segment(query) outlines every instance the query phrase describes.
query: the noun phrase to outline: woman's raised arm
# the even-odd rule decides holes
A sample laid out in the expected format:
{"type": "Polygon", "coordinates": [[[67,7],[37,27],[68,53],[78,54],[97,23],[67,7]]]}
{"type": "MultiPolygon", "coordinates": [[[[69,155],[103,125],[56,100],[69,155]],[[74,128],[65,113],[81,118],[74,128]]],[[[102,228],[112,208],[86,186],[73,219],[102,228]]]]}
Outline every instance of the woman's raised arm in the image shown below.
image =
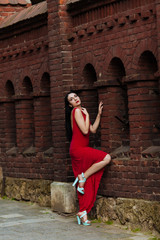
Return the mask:
{"type": "Polygon", "coordinates": [[[93,125],[90,125],[90,130],[92,133],[96,133],[98,127],[100,123],[101,116],[103,108],[103,104],[102,100],[99,104],[98,113],[95,121],[93,125]]]}

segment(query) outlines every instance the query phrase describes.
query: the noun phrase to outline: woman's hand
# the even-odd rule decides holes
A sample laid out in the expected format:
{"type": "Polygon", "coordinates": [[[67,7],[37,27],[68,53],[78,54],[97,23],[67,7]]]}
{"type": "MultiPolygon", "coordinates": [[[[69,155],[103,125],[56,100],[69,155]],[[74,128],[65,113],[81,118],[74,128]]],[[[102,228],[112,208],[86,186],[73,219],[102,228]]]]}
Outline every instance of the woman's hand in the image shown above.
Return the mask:
{"type": "Polygon", "coordinates": [[[89,115],[86,109],[87,108],[83,108],[82,106],[82,111],[86,116],[89,115]]]}
{"type": "Polygon", "coordinates": [[[102,112],[103,108],[103,103],[102,100],[99,104],[98,111],[98,113],[95,121],[93,125],[90,125],[90,130],[92,133],[96,133],[98,127],[100,122],[102,112]]]}
{"type": "Polygon", "coordinates": [[[99,104],[98,113],[100,116],[102,113],[103,107],[103,103],[102,100],[99,104]]]}

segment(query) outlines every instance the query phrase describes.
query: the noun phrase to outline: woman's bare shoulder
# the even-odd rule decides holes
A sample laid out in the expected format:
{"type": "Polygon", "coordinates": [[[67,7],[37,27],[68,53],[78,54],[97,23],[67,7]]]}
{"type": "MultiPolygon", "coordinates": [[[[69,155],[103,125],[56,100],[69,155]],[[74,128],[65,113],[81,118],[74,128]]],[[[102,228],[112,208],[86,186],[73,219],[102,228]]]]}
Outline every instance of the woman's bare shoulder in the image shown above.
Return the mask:
{"type": "Polygon", "coordinates": [[[81,112],[80,109],[79,109],[75,107],[75,108],[72,109],[71,114],[72,115],[79,114],[81,112]]]}
{"type": "Polygon", "coordinates": [[[83,115],[82,116],[82,111],[78,108],[76,108],[74,114],[74,116],[78,119],[82,117],[83,115]]]}
{"type": "Polygon", "coordinates": [[[79,108],[75,108],[75,113],[80,114],[81,114],[81,110],[79,108]]]}

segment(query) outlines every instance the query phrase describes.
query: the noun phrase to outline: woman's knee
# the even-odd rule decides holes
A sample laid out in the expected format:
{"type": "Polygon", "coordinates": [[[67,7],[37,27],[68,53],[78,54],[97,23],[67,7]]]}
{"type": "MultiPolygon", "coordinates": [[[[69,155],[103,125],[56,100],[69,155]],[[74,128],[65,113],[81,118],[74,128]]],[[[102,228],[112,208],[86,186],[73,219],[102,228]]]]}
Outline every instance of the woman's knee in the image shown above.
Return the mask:
{"type": "Polygon", "coordinates": [[[111,157],[108,153],[103,160],[104,161],[106,162],[106,165],[110,163],[111,159],[111,157]]]}

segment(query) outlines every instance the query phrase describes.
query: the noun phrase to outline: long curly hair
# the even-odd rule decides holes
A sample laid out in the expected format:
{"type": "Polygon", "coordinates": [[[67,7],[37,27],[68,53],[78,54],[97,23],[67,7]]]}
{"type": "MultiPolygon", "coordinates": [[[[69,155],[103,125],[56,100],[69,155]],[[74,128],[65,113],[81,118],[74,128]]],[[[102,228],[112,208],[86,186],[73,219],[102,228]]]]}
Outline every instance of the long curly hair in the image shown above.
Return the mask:
{"type": "Polygon", "coordinates": [[[71,90],[71,91],[67,93],[64,100],[65,100],[65,122],[66,136],[69,141],[71,141],[72,137],[72,133],[71,120],[71,115],[72,107],[69,106],[68,97],[69,94],[72,93],[76,93],[75,91],[71,90]]]}

